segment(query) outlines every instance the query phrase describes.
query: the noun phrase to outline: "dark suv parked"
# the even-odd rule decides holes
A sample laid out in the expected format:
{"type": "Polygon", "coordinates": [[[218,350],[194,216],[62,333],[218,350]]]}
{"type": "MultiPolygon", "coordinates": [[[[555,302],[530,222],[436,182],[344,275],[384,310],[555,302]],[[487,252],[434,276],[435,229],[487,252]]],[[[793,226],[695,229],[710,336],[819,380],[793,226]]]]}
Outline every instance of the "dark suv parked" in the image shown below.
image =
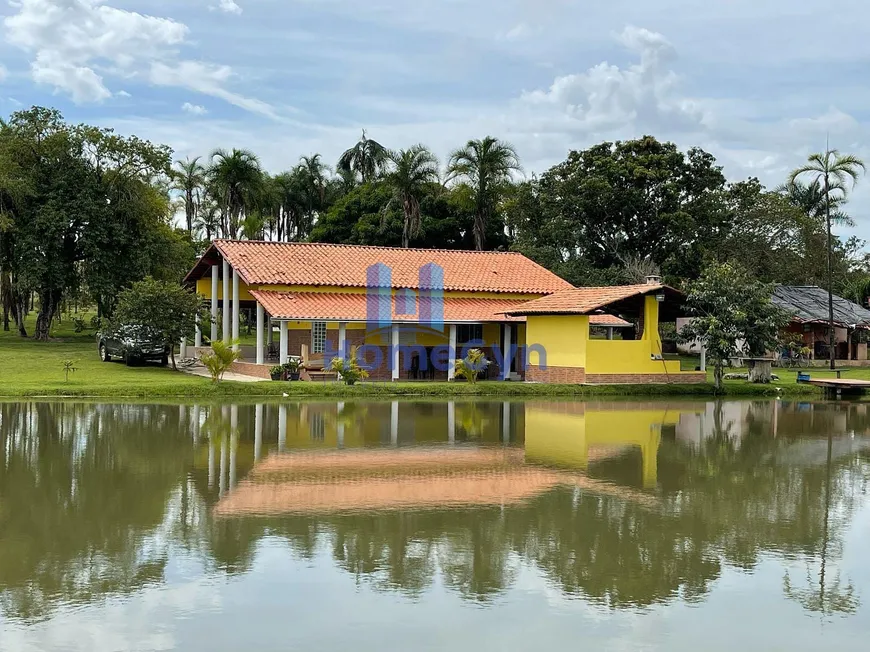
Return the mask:
{"type": "Polygon", "coordinates": [[[150,360],[157,360],[164,365],[168,364],[170,352],[169,347],[165,345],[157,333],[146,327],[134,325],[125,325],[115,329],[108,329],[99,333],[98,338],[98,348],[101,359],[105,362],[109,362],[113,357],[119,358],[129,365],[150,360]]]}

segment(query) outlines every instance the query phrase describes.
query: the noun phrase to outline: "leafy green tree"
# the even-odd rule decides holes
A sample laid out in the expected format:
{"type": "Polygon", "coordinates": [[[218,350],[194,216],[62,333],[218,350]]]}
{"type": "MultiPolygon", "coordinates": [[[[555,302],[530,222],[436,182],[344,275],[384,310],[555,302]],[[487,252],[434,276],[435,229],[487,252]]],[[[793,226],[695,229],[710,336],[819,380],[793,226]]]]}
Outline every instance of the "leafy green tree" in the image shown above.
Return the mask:
{"type": "Polygon", "coordinates": [[[210,315],[204,307],[203,298],[177,283],[156,281],[150,277],[134,284],[120,295],[113,321],[119,324],[133,324],[147,327],[159,333],[164,344],[170,347],[173,369],[177,369],[174,353],[175,345],[182,339],[191,335],[196,327],[197,316],[205,324],[209,323],[210,315]]]}
{"type": "Polygon", "coordinates": [[[402,247],[409,248],[411,238],[420,235],[422,220],[420,198],[429,185],[438,182],[438,162],[434,154],[422,145],[416,145],[408,149],[389,153],[394,167],[385,178],[385,182],[392,191],[392,197],[384,208],[384,220],[386,220],[388,209],[395,203],[401,205],[403,216],[402,247]]]}
{"type": "Polygon", "coordinates": [[[697,278],[707,255],[723,241],[730,223],[725,191],[725,178],[712,156],[698,148],[682,153],[673,143],[662,143],[649,135],[640,139],[615,143],[605,142],[583,151],[571,151],[566,161],[555,166],[521,189],[519,200],[511,198],[510,227],[517,233],[518,249],[530,252],[542,261],[560,261],[570,268],[606,270],[609,276],[621,270],[626,260],[649,260],[670,277],[697,278]]]}
{"type": "Polygon", "coordinates": [[[377,141],[368,138],[364,129],[360,141],[353,147],[345,151],[339,159],[337,167],[340,172],[358,174],[363,184],[373,181],[377,175],[386,169],[390,160],[389,151],[377,141]]]}
{"type": "Polygon", "coordinates": [[[865,165],[862,160],[852,155],[842,154],[836,150],[828,149],[823,153],[817,153],[810,156],[807,164],[793,171],[789,179],[789,184],[795,184],[800,177],[807,176],[812,177],[814,185],[821,188],[823,196],[825,220],[827,232],[827,245],[826,245],[828,281],[827,286],[829,298],[829,343],[830,369],[836,369],[835,332],[833,298],[834,273],[833,269],[834,247],[832,231],[832,223],[838,212],[835,207],[844,202],[849,188],[849,183],[853,187],[857,181],[860,171],[865,171],[865,165]]]}
{"type": "MultiPolygon", "coordinates": [[[[758,279],[767,282],[778,282],[791,285],[821,285],[826,277],[823,223],[816,220],[778,191],[768,191],[755,179],[732,184],[728,189],[726,199],[731,218],[723,238],[709,253],[710,258],[722,262],[735,262],[758,279]]],[[[838,268],[849,263],[839,250],[837,261],[838,268]]]]}
{"type": "Polygon", "coordinates": [[[513,147],[509,144],[488,136],[480,140],[471,140],[462,148],[457,150],[451,155],[448,166],[448,178],[462,180],[468,184],[472,191],[475,207],[475,215],[473,231],[477,250],[485,250],[489,223],[494,217],[500,201],[504,196],[510,184],[513,173],[522,171],[518,155],[513,147]]]}
{"type": "Polygon", "coordinates": [[[710,265],[698,279],[687,286],[687,303],[692,319],[678,334],[683,341],[699,340],[706,349],[707,357],[713,364],[716,390],[721,389],[725,365],[732,358],[741,353],[741,342],[745,343],[746,351],[751,355],[760,356],[777,345],[779,330],[789,322],[789,316],[771,302],[773,285],[759,282],[744,270],[729,263],[710,265]]]}
{"type": "Polygon", "coordinates": [[[187,229],[192,235],[200,203],[201,194],[206,182],[206,170],[200,162],[200,156],[192,159],[188,158],[183,161],[176,161],[175,166],[171,172],[172,188],[182,193],[185,211],[187,229]]]}
{"type": "Polygon", "coordinates": [[[235,238],[239,236],[241,222],[245,213],[256,205],[263,185],[263,175],[259,159],[254,153],[248,150],[233,149],[229,151],[218,149],[210,156],[212,163],[208,171],[210,191],[218,202],[222,215],[221,232],[223,237],[235,238]]]}

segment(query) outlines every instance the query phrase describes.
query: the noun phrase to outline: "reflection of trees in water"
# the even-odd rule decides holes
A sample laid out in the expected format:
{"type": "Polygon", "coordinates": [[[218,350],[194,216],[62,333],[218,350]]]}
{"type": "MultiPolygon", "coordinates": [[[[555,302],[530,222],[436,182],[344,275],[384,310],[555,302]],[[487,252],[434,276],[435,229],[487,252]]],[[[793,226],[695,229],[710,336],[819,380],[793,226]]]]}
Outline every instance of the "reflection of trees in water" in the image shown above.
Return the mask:
{"type": "Polygon", "coordinates": [[[143,540],[162,524],[170,495],[177,486],[189,448],[181,449],[169,432],[178,432],[178,411],[144,406],[98,406],[58,403],[0,403],[0,437],[3,467],[0,478],[0,598],[6,613],[26,618],[42,617],[59,598],[66,602],[90,602],[106,594],[133,590],[162,578],[167,555],[143,545],[143,540]]]}
{"type": "MultiPolygon", "coordinates": [[[[724,563],[752,569],[764,551],[802,558],[813,573],[805,588],[797,576],[786,578],[785,592],[809,610],[853,612],[858,600],[850,584],[834,571],[857,493],[870,475],[868,457],[852,455],[815,463],[814,441],[772,436],[771,410],[762,403],[750,410],[741,431],[718,429],[695,450],[665,438],[658,455],[662,506],[656,510],[621,498],[559,487],[520,505],[491,508],[373,512],[358,514],[212,520],[210,508],[217,499],[217,486],[209,490],[203,462],[194,467],[194,449],[179,407],[25,403],[0,405],[0,539],[0,598],[5,613],[26,618],[43,617],[57,602],[87,602],[161,581],[171,545],[192,552],[222,572],[243,573],[252,567],[258,544],[266,537],[285,541],[296,556],[311,560],[324,550],[357,581],[417,598],[439,580],[469,600],[487,601],[513,585],[520,562],[534,565],[562,592],[619,608],[649,605],[673,599],[702,600],[724,563]],[[797,464],[792,453],[805,443],[810,452],[797,464]]],[[[866,416],[820,411],[812,417],[814,435],[843,426],[867,428],[866,416]]],[[[219,447],[230,436],[219,407],[208,412],[201,436],[212,436],[219,447]]],[[[801,416],[784,408],[778,416],[780,433],[788,432],[801,416]]],[[[241,408],[241,437],[250,435],[253,409],[241,408]]],[[[248,462],[240,462],[240,475],[248,471],[248,462]]]]}

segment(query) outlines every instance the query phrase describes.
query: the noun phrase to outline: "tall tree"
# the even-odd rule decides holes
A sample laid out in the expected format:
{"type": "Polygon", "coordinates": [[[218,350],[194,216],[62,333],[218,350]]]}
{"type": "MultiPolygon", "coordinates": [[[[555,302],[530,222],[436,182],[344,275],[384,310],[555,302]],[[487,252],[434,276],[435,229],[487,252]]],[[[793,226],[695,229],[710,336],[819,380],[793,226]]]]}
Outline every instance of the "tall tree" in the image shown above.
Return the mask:
{"type": "Polygon", "coordinates": [[[302,156],[300,159],[300,167],[310,187],[312,197],[314,201],[313,209],[318,211],[323,209],[325,201],[326,187],[330,168],[323,162],[320,154],[316,153],[310,156],[302,156]]]}
{"type": "Polygon", "coordinates": [[[234,149],[230,151],[219,149],[211,154],[212,164],[208,172],[212,192],[218,201],[222,212],[222,236],[233,238],[239,237],[243,214],[256,204],[263,184],[263,175],[259,159],[255,154],[247,150],[234,149]]]}
{"type": "Polygon", "coordinates": [[[474,232],[476,248],[482,251],[486,245],[487,227],[506,188],[509,184],[513,173],[522,171],[518,155],[512,146],[487,135],[483,140],[469,140],[466,146],[452,153],[448,166],[448,177],[463,180],[473,189],[475,208],[474,232]]]}
{"type": "Polygon", "coordinates": [[[345,151],[339,159],[337,167],[338,171],[351,172],[359,175],[362,183],[370,183],[376,176],[387,168],[390,158],[388,150],[378,142],[368,138],[364,129],[360,141],[351,148],[345,151]]]}
{"type": "Polygon", "coordinates": [[[187,230],[192,235],[200,202],[200,195],[206,180],[205,176],[206,170],[200,163],[200,156],[192,159],[188,158],[182,161],[176,161],[175,166],[171,172],[172,188],[182,193],[184,202],[187,230]]]}
{"type": "Polygon", "coordinates": [[[847,184],[853,187],[857,181],[860,171],[865,171],[865,165],[861,159],[849,154],[840,154],[837,150],[828,148],[824,153],[817,153],[810,156],[807,164],[793,171],[788,181],[793,184],[802,176],[810,176],[814,183],[820,186],[823,191],[825,220],[827,232],[827,245],[826,249],[827,259],[829,310],[829,344],[830,368],[834,369],[836,365],[835,334],[833,299],[833,244],[832,223],[838,199],[840,203],[846,198],[848,190],[847,184]]]}
{"type": "Polygon", "coordinates": [[[429,184],[437,183],[439,175],[438,161],[434,154],[424,146],[419,144],[407,149],[391,153],[390,158],[395,168],[387,175],[385,181],[392,191],[392,198],[385,208],[384,215],[386,216],[388,208],[395,202],[401,204],[404,218],[402,236],[402,247],[409,248],[411,239],[420,233],[422,218],[420,206],[420,199],[429,184]]]}
{"type": "MultiPolygon", "coordinates": [[[[789,203],[803,211],[806,215],[818,221],[820,225],[825,225],[826,215],[826,197],[820,181],[816,179],[809,183],[804,183],[796,179],[777,187],[776,191],[785,197],[789,203]]],[[[851,227],[855,225],[851,217],[840,208],[847,202],[844,194],[840,194],[831,198],[831,220],[834,225],[851,227]]]]}
{"type": "Polygon", "coordinates": [[[688,284],[687,305],[693,317],[679,334],[681,340],[689,342],[699,340],[706,349],[707,356],[714,366],[714,379],[717,390],[722,388],[725,364],[740,353],[743,346],[749,355],[761,355],[776,346],[779,329],[787,324],[790,317],[770,301],[774,285],[759,282],[740,267],[728,263],[712,265],[706,268],[699,279],[688,284]]]}

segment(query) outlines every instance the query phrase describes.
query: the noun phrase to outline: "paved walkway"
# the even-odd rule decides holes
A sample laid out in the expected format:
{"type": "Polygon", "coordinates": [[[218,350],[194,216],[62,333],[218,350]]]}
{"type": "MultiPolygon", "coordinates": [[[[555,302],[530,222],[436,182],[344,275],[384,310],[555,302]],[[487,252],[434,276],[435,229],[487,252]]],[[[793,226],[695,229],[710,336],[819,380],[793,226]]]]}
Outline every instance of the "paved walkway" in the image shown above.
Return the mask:
{"type": "MultiPolygon", "coordinates": [[[[224,374],[223,380],[247,383],[264,382],[269,382],[269,380],[257,377],[253,377],[230,372],[224,374]]],[[[180,368],[181,371],[188,374],[207,378],[211,378],[210,374],[206,368],[203,365],[200,364],[185,368],[180,368]]]]}

